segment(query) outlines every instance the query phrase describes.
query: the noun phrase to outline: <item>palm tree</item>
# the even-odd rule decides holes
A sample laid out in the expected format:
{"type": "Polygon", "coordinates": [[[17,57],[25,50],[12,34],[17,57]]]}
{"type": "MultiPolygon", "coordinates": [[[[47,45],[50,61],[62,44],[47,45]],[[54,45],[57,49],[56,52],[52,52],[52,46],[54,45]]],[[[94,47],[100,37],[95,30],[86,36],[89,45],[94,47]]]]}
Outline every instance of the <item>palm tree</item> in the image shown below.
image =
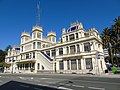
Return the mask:
{"type": "MultiPolygon", "coordinates": [[[[115,42],[113,46],[115,50],[115,54],[114,52],[115,57],[118,57],[117,54],[120,53],[120,15],[118,18],[114,20],[115,24],[113,25],[112,26],[112,30],[113,36],[112,36],[115,42]]],[[[118,63],[117,63],[119,66],[119,61],[116,59],[118,63]]]]}
{"type": "MultiPolygon", "coordinates": [[[[103,42],[103,48],[106,49],[107,47],[108,51],[110,57],[110,61],[112,64],[112,66],[114,62],[113,61],[113,56],[114,58],[117,57],[117,54],[120,53],[120,17],[119,17],[113,21],[116,23],[113,23],[115,24],[110,27],[111,28],[106,28],[104,29],[101,37],[103,42]]],[[[120,62],[117,60],[116,58],[117,62],[120,62]]]]}
{"type": "Polygon", "coordinates": [[[113,40],[111,36],[111,29],[107,28],[106,27],[103,31],[102,36],[101,35],[103,44],[103,49],[107,49],[106,48],[108,49],[108,53],[110,57],[110,61],[112,64],[113,65],[112,51],[112,44],[113,40]]]}

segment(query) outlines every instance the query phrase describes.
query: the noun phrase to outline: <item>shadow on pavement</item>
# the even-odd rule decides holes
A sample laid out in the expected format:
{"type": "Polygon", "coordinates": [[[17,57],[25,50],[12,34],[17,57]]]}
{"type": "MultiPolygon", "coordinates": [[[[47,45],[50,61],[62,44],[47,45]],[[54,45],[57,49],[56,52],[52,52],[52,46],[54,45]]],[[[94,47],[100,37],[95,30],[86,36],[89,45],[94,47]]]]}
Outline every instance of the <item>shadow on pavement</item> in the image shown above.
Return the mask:
{"type": "Polygon", "coordinates": [[[42,86],[30,84],[25,83],[16,81],[10,81],[0,86],[0,90],[61,90],[59,89],[58,89],[46,86],[42,86]]]}

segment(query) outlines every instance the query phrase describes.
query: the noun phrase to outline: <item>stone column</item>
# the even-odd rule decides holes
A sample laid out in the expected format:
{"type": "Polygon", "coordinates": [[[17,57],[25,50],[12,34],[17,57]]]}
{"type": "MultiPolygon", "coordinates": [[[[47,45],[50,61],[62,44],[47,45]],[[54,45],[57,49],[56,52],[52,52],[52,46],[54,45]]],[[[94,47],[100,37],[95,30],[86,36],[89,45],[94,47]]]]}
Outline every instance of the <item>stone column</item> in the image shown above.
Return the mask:
{"type": "Polygon", "coordinates": [[[30,63],[28,63],[28,70],[30,70],[30,63]]]}
{"type": "Polygon", "coordinates": [[[77,69],[78,70],[79,70],[78,63],[78,59],[76,59],[77,69]]]}
{"type": "Polygon", "coordinates": [[[76,34],[74,32],[74,37],[76,41],[76,34]]]}
{"type": "Polygon", "coordinates": [[[83,58],[81,58],[81,69],[83,74],[84,72],[84,71],[86,67],[85,63],[85,59],[83,58]]]}
{"type": "Polygon", "coordinates": [[[82,42],[80,45],[80,52],[82,52],[82,42]]]}
{"type": "Polygon", "coordinates": [[[67,70],[67,61],[63,61],[64,63],[64,70],[67,70]]]}
{"type": "Polygon", "coordinates": [[[37,63],[36,61],[34,65],[35,71],[33,72],[37,73],[37,63]]]}
{"type": "Polygon", "coordinates": [[[50,57],[52,57],[52,51],[50,49],[50,57]]]}
{"type": "Polygon", "coordinates": [[[70,69],[71,71],[71,60],[69,60],[70,69]]]}
{"type": "Polygon", "coordinates": [[[77,53],[77,44],[75,44],[75,53],[77,53]]]}

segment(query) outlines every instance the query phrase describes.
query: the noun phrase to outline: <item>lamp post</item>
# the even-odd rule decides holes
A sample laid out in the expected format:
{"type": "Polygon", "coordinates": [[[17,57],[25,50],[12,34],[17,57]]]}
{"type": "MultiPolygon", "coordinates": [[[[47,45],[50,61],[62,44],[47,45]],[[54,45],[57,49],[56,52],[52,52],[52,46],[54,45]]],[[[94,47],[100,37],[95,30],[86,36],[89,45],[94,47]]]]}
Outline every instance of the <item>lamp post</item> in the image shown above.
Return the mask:
{"type": "Polygon", "coordinates": [[[56,74],[56,51],[54,47],[54,53],[55,51],[54,55],[54,59],[53,64],[54,62],[53,66],[53,69],[56,74]]]}

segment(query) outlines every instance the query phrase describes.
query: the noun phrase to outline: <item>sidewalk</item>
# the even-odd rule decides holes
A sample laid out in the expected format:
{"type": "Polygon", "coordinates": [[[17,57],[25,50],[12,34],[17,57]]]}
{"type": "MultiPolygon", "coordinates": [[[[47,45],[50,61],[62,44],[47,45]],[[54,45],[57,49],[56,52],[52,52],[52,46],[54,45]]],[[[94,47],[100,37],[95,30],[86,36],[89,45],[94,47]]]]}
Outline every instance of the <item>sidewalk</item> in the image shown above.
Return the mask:
{"type": "Polygon", "coordinates": [[[113,78],[120,78],[120,74],[107,73],[107,74],[100,75],[100,77],[113,78]]]}
{"type": "Polygon", "coordinates": [[[88,77],[99,77],[112,78],[120,78],[120,72],[119,74],[115,74],[108,72],[110,73],[102,74],[95,75],[89,74],[69,74],[65,73],[67,74],[54,73],[35,73],[37,74],[33,73],[28,73],[30,74],[26,73],[13,73],[15,74],[7,73],[0,73],[0,75],[38,75],[36,76],[41,75],[53,75],[66,76],[81,76],[85,77],[83,76],[88,77]]]}

